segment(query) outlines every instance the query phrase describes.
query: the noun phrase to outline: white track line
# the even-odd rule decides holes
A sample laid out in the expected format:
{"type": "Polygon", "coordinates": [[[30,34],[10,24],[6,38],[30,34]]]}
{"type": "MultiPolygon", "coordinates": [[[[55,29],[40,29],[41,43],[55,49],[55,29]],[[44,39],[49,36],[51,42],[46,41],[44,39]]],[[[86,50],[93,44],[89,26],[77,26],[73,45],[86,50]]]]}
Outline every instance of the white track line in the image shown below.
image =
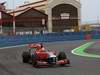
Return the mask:
{"type": "Polygon", "coordinates": [[[23,45],[19,45],[13,46],[5,47],[1,47],[0,49],[7,49],[11,48],[20,47],[28,45],[29,44],[25,44],[23,45]]]}

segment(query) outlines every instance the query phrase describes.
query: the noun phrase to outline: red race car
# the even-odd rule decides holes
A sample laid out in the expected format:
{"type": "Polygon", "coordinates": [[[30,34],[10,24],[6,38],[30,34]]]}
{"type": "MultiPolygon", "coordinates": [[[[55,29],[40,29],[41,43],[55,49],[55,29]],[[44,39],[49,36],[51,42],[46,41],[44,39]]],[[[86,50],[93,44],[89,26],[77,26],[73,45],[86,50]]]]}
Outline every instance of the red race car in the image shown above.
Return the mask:
{"type": "Polygon", "coordinates": [[[67,64],[71,64],[70,63],[69,59],[67,59],[66,54],[63,52],[51,51],[45,50],[43,45],[39,43],[37,44],[29,44],[28,48],[29,46],[29,50],[22,53],[22,57],[23,63],[30,63],[31,62],[32,63],[34,67],[44,66],[53,65],[58,65],[63,66],[67,64]]]}

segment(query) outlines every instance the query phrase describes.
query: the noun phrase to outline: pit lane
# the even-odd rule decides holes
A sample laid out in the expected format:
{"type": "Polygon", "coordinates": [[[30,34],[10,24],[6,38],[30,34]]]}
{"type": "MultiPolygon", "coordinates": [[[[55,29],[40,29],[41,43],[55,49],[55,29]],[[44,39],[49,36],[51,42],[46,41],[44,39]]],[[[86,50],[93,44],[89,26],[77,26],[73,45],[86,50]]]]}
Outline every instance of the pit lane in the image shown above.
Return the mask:
{"type": "MultiPolygon", "coordinates": [[[[48,49],[63,51],[65,51],[67,55],[71,62],[71,66],[69,68],[68,66],[62,67],[53,67],[39,68],[35,68],[31,66],[33,65],[27,64],[23,64],[22,61],[21,55],[23,51],[24,51],[28,49],[27,46],[16,47],[10,48],[0,49],[0,75],[100,75],[100,59],[94,58],[83,57],[75,55],[72,54],[71,51],[73,49],[87,42],[85,41],[69,41],[65,42],[59,42],[49,43],[45,43],[45,47],[48,49]]],[[[91,49],[93,50],[94,48],[91,47],[90,49],[91,49]]],[[[90,52],[92,51],[88,51],[90,52]]]]}

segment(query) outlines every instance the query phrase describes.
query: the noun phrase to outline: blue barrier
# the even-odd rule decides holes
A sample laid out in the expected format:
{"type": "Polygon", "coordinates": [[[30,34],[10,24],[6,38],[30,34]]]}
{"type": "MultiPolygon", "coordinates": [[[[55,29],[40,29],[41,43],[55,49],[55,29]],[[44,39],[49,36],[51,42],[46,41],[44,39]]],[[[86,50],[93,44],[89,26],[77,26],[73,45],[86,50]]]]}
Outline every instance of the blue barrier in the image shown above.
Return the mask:
{"type": "MultiPolygon", "coordinates": [[[[58,33],[47,33],[43,34],[31,35],[27,35],[19,36],[21,35],[11,36],[5,36],[7,37],[3,36],[0,36],[0,47],[8,46],[17,45],[25,44],[29,43],[38,42],[50,42],[61,41],[65,41],[80,40],[84,40],[84,38],[87,33],[85,32],[65,32],[61,33],[62,32],[58,33]]],[[[92,38],[95,39],[100,39],[100,31],[93,31],[88,34],[91,34],[92,38]]]]}

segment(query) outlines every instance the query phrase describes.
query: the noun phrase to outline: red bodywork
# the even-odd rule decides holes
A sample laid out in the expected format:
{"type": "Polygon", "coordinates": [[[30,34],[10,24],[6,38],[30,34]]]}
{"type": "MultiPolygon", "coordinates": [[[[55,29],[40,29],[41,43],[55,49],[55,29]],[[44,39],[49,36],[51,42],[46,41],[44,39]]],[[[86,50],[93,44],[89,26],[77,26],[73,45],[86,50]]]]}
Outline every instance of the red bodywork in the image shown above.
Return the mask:
{"type": "Polygon", "coordinates": [[[50,56],[45,52],[43,52],[35,51],[35,54],[41,59],[46,59],[50,56]]]}
{"type": "MultiPolygon", "coordinates": [[[[42,59],[46,59],[49,58],[49,54],[48,53],[44,51],[44,52],[41,52],[37,50],[36,51],[33,51],[33,53],[31,53],[37,55],[38,58],[32,59],[33,63],[34,61],[37,61],[38,64],[40,65],[49,65],[49,63],[45,61],[42,61],[42,59]]],[[[57,61],[55,64],[58,64],[58,65],[70,64],[69,60],[66,59],[65,60],[59,60],[59,61],[57,61]]],[[[35,48],[39,46],[37,44],[29,44],[29,46],[28,46],[29,48],[35,48]]],[[[58,53],[57,51],[50,51],[50,52],[52,52],[54,55],[57,55],[58,53]]],[[[49,52],[49,51],[48,51],[49,52]]]]}

